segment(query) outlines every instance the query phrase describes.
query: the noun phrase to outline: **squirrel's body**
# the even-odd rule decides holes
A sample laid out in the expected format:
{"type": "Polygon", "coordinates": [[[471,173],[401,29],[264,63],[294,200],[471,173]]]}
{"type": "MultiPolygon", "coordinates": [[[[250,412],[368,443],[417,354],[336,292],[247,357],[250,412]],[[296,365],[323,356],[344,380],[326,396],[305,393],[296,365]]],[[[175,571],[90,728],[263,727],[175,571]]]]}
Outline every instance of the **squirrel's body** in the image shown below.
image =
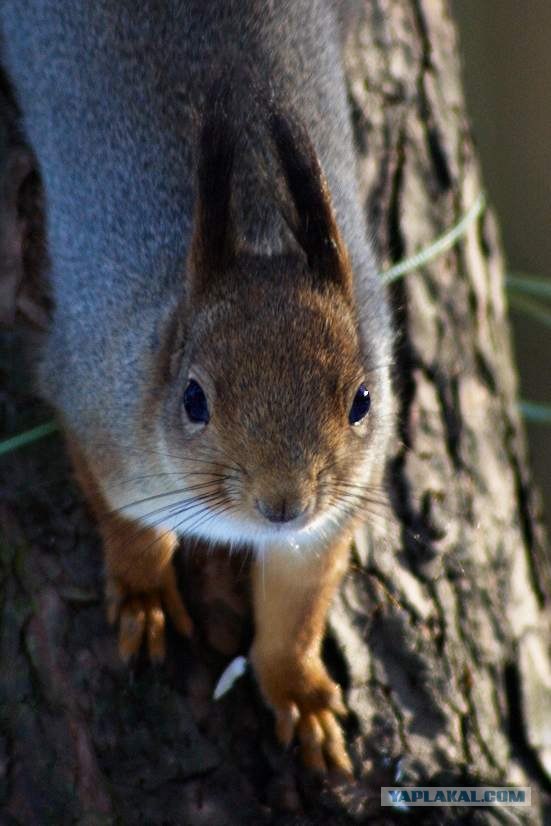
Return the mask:
{"type": "MultiPolygon", "coordinates": [[[[180,510],[181,486],[170,496],[171,480],[178,476],[173,454],[203,437],[183,435],[180,443],[172,396],[162,397],[176,354],[186,349],[182,393],[187,381],[208,385],[219,364],[228,363],[207,393],[212,421],[208,429],[224,439],[209,443],[211,453],[194,454],[192,475],[222,445],[227,466],[240,466],[250,449],[256,461],[244,471],[243,490],[263,475],[263,492],[297,476],[293,494],[302,507],[310,496],[297,465],[312,464],[307,478],[352,447],[340,441],[329,392],[320,390],[320,425],[312,415],[313,392],[303,389],[317,372],[323,388],[326,373],[348,368],[351,382],[365,379],[373,400],[371,447],[357,459],[361,484],[379,484],[389,437],[392,403],[389,376],[391,320],[366,239],[365,220],[359,196],[341,53],[341,31],[334,4],[324,0],[5,0],[0,8],[1,61],[13,85],[22,116],[22,129],[35,154],[46,198],[46,235],[55,313],[39,364],[40,390],[60,413],[88,497],[95,507],[106,545],[110,593],[121,613],[121,649],[131,654],[142,634],[130,628],[145,622],[152,652],[160,602],[147,594],[157,588],[181,630],[190,630],[184,608],[175,595],[170,559],[175,542],[158,536],[168,528],[219,542],[257,541],[265,562],[267,601],[272,566],[274,580],[272,604],[264,611],[256,597],[258,629],[254,660],[265,694],[275,709],[282,740],[298,705],[304,721],[298,726],[308,763],[321,763],[315,751],[308,754],[307,740],[313,727],[325,730],[326,760],[345,766],[346,760],[330,709],[337,701],[319,659],[319,645],[329,599],[342,570],[357,506],[348,520],[326,507],[314,516],[311,526],[297,532],[273,526],[272,505],[265,529],[260,522],[252,527],[237,508],[195,521],[180,510]],[[293,163],[285,156],[298,131],[289,137],[278,113],[298,113],[329,186],[319,191],[333,203],[327,245],[338,250],[343,282],[317,288],[298,266],[295,235],[269,183],[273,176],[286,179],[300,217],[300,193],[293,190],[293,163]],[[239,251],[230,261],[212,265],[201,235],[196,181],[200,154],[215,166],[222,148],[199,134],[204,114],[211,106],[214,80],[227,76],[232,92],[221,122],[236,128],[234,157],[231,158],[231,225],[239,251]],[[311,676],[275,664],[289,655],[292,661],[294,613],[313,629],[297,657],[317,660],[311,676]],[[248,95],[253,95],[255,112],[263,90],[277,90],[277,113],[267,103],[267,123],[252,116],[240,141],[240,126],[231,123],[232,111],[246,121],[248,95]],[[312,609],[304,621],[300,595],[285,585],[281,549],[292,555],[293,581],[302,578],[312,609]],[[302,704],[295,688],[284,701],[269,684],[270,661],[282,680],[299,680],[311,699],[302,704]],[[272,617],[279,600],[295,600],[280,639],[272,617]],[[205,362],[195,371],[189,333],[208,343],[208,370],[205,362]],[[212,269],[215,275],[204,288],[197,275],[212,269]]],[[[283,514],[292,494],[282,492],[283,514]]]]}
{"type": "MultiPolygon", "coordinates": [[[[28,139],[38,158],[48,202],[48,244],[57,314],[42,372],[44,391],[55,404],[61,403],[68,423],[84,437],[92,426],[125,438],[109,404],[98,407],[94,401],[106,392],[105,373],[115,370],[129,404],[139,397],[134,359],[154,341],[161,302],[171,301],[182,286],[182,273],[191,236],[195,174],[193,152],[194,123],[212,83],[214,73],[240,59],[253,65],[260,76],[275,77],[282,96],[303,116],[329,181],[340,228],[350,248],[366,256],[364,220],[358,205],[351,137],[340,55],[340,35],[331,4],[320,0],[289,0],[277,3],[244,0],[113,2],[84,3],[35,0],[24,5],[9,0],[3,4],[3,59],[16,87],[28,139]],[[76,370],[66,353],[79,353],[76,370]],[[97,323],[98,317],[110,318],[109,328],[97,323]],[[128,317],[141,318],[138,325],[128,325],[128,317]]],[[[243,189],[243,175],[236,179],[235,193],[241,204],[242,231],[262,248],[281,247],[281,218],[258,188],[258,178],[251,172],[246,181],[255,191],[243,189]]]]}

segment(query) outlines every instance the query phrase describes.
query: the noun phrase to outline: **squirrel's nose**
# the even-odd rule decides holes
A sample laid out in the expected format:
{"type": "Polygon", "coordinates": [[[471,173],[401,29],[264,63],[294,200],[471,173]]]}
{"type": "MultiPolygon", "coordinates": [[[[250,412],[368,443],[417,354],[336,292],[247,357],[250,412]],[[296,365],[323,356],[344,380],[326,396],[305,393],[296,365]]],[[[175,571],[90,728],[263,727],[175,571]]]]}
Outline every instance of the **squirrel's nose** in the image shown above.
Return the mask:
{"type": "Polygon", "coordinates": [[[286,499],[281,499],[270,504],[264,500],[257,500],[256,505],[261,514],[269,521],[275,523],[285,523],[296,519],[303,514],[307,507],[304,503],[298,502],[291,502],[286,499]]]}

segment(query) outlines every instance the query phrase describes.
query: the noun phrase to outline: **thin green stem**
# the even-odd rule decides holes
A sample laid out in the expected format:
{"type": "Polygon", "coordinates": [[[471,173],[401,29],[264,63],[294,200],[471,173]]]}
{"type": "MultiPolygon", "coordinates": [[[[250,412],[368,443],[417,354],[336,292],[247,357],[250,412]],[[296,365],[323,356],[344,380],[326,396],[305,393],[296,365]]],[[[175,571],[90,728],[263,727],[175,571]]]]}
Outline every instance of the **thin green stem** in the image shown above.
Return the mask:
{"type": "Polygon", "coordinates": [[[510,305],[512,309],[520,313],[536,320],[551,329],[551,310],[539,303],[520,295],[511,295],[509,299],[510,305]]]}
{"type": "Polygon", "coordinates": [[[41,424],[34,428],[7,439],[0,442],[0,456],[5,455],[45,437],[57,431],[58,427],[56,422],[52,421],[41,424]]]}
{"type": "Polygon", "coordinates": [[[534,277],[523,273],[508,273],[506,276],[506,286],[510,293],[515,293],[526,294],[545,299],[551,300],[551,279],[534,277]]]}
{"type": "Polygon", "coordinates": [[[482,213],[486,204],[486,199],[484,193],[480,192],[476,200],[467,212],[463,216],[458,223],[428,246],[418,253],[403,260],[382,273],[381,276],[386,284],[396,281],[404,275],[425,265],[455,245],[465,234],[468,228],[482,213]]]}
{"type": "Polygon", "coordinates": [[[550,425],[551,423],[551,405],[544,404],[525,400],[520,400],[519,406],[523,417],[527,422],[550,425]]]}

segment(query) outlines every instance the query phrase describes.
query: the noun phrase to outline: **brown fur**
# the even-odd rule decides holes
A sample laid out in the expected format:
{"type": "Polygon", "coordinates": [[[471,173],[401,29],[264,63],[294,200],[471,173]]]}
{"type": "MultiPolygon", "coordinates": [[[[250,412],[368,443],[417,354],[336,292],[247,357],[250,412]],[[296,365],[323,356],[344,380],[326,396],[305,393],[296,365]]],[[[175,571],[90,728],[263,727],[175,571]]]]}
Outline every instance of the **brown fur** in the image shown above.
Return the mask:
{"type": "Polygon", "coordinates": [[[262,691],[275,712],[279,737],[285,743],[297,733],[307,766],[351,770],[336,716],[341,710],[339,692],[323,668],[320,649],[327,609],[343,572],[353,525],[377,495],[392,433],[391,315],[366,237],[365,210],[357,180],[339,20],[342,3],[325,0],[121,0],[97,4],[82,0],[1,0],[0,21],[0,95],[16,113],[17,127],[5,147],[32,147],[33,171],[29,176],[15,154],[0,171],[0,241],[11,298],[21,312],[24,281],[47,265],[52,291],[52,316],[37,367],[39,390],[63,418],[80,482],[95,512],[104,543],[109,617],[119,623],[119,650],[126,660],[145,642],[154,660],[164,656],[165,611],[183,634],[191,633],[191,621],[177,590],[172,561],[177,536],[228,547],[253,546],[258,560],[254,577],[256,637],[251,656],[262,691]],[[208,424],[186,414],[183,396],[191,379],[202,385],[208,404],[208,424]],[[355,427],[348,419],[358,387],[365,382],[372,399],[372,411],[355,427]],[[45,214],[47,252],[41,249],[45,214]]]}
{"type": "Polygon", "coordinates": [[[333,595],[346,569],[350,540],[346,534],[330,548],[320,548],[317,554],[298,555],[291,559],[275,551],[256,561],[253,577],[256,635],[251,657],[264,695],[275,714],[278,737],[285,744],[289,744],[294,733],[298,732],[304,763],[311,768],[324,771],[328,767],[335,767],[346,773],[351,772],[351,765],[335,715],[342,714],[344,710],[339,689],[328,676],[321,659],[321,644],[325,629],[326,615],[333,595]]]}
{"type": "Polygon", "coordinates": [[[89,466],[73,438],[68,443],[76,475],[97,520],[103,540],[106,565],[106,592],[108,617],[111,623],[119,622],[119,653],[125,661],[138,652],[143,640],[147,641],[149,655],[152,660],[163,660],[165,652],[164,629],[165,624],[164,611],[165,607],[177,630],[188,637],[192,634],[193,624],[179,593],[172,563],[172,558],[178,543],[173,533],[150,529],[110,511],[89,466]]]}
{"type": "MultiPolygon", "coordinates": [[[[294,252],[269,257],[240,251],[231,213],[231,185],[234,154],[225,114],[221,122],[207,119],[203,132],[194,232],[188,262],[188,287],[158,331],[159,345],[144,373],[141,414],[131,445],[155,445],[161,427],[174,473],[197,482],[197,487],[216,511],[238,511],[240,518],[260,522],[258,502],[276,512],[281,501],[323,515],[368,455],[372,442],[369,420],[354,429],[346,422],[352,399],[365,374],[353,296],[350,262],[332,210],[328,187],[307,134],[278,114],[270,123],[293,202],[287,216],[298,246],[294,252]],[[199,380],[209,400],[210,420],[207,427],[189,422],[182,410],[181,394],[190,377],[199,380]]],[[[253,585],[256,633],[251,659],[264,696],[276,714],[276,731],[283,744],[298,734],[305,764],[314,769],[352,771],[336,716],[344,711],[339,689],[328,676],[320,656],[327,611],[345,569],[352,528],[359,508],[349,508],[337,528],[311,548],[295,553],[288,547],[277,547],[277,534],[256,562],[253,585]]],[[[106,504],[121,475],[120,445],[105,446],[87,461],[73,439],[71,447],[79,479],[96,514],[105,546],[109,619],[119,621],[119,650],[124,660],[135,654],[145,639],[152,659],[164,657],[165,608],[181,633],[191,634],[191,621],[177,590],[171,561],[177,538],[171,531],[147,527],[106,504]]],[[[159,468],[150,452],[151,469],[159,468]]]]}

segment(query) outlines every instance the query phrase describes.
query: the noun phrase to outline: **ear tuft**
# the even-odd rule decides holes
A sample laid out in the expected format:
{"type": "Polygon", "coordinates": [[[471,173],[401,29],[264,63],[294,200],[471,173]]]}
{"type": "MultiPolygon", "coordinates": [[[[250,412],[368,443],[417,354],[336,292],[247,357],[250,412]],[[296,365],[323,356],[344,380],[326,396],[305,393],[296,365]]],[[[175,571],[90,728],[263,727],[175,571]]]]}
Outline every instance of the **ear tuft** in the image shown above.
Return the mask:
{"type": "Polygon", "coordinates": [[[198,143],[197,195],[190,255],[194,292],[203,292],[235,261],[237,249],[236,235],[232,219],[231,200],[234,165],[239,135],[248,135],[248,139],[262,140],[267,131],[282,171],[287,192],[284,197],[275,196],[282,214],[304,253],[312,276],[319,284],[333,283],[350,295],[352,288],[350,265],[345,245],[337,226],[328,186],[315,149],[306,129],[299,118],[281,108],[272,89],[261,83],[253,71],[231,69],[222,74],[206,98],[207,111],[201,125],[198,143]],[[234,90],[248,87],[251,93],[246,113],[234,96],[234,90]]]}
{"type": "Polygon", "coordinates": [[[306,255],[308,264],[316,278],[335,283],[347,291],[351,290],[351,277],[349,260],[345,245],[337,226],[331,202],[329,188],[311,140],[304,126],[294,116],[282,113],[275,106],[268,111],[268,124],[296,211],[295,225],[290,227],[306,255]]]}
{"type": "Polygon", "coordinates": [[[198,143],[198,156],[197,188],[191,255],[193,274],[197,286],[205,288],[211,278],[227,269],[235,256],[235,238],[231,213],[231,199],[232,181],[237,138],[229,104],[229,86],[221,85],[205,98],[209,107],[202,121],[198,143]]]}

